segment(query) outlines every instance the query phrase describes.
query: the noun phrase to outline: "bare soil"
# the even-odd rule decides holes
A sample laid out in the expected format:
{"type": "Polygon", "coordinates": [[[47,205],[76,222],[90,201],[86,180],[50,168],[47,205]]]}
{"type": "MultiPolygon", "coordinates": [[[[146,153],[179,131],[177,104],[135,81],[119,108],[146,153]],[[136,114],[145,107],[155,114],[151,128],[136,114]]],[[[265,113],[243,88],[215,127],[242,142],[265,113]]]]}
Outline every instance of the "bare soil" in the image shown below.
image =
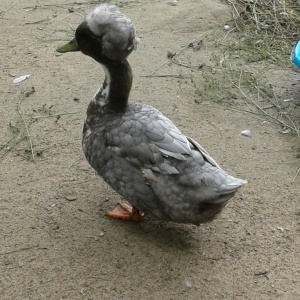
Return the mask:
{"type": "MultiPolygon", "coordinates": [[[[135,76],[130,101],[150,104],[162,111],[186,134],[200,142],[229,173],[247,179],[249,183],[231,200],[217,221],[199,226],[157,222],[147,218],[144,222],[136,224],[105,218],[105,211],[113,207],[121,198],[99,178],[85,160],[81,147],[82,126],[87,105],[103,78],[103,71],[93,60],[79,53],[57,54],[55,48],[71,37],[72,30],[83,20],[84,13],[91,8],[91,1],[79,4],[61,0],[38,1],[34,0],[11,1],[2,0],[0,6],[1,68],[1,118],[0,135],[1,153],[0,186],[0,299],[217,299],[300,299],[300,203],[299,176],[292,182],[299,165],[299,137],[280,133],[278,125],[264,122],[264,118],[240,113],[228,109],[209,98],[203,99],[179,79],[171,77],[144,77],[167,61],[167,51],[176,52],[205,32],[209,35],[222,28],[230,16],[229,7],[216,0],[180,0],[177,6],[168,5],[167,1],[115,1],[133,21],[141,41],[137,51],[129,57],[135,76]],[[31,74],[28,79],[18,84],[12,84],[13,77],[31,74]],[[245,129],[251,129],[252,137],[248,138],[239,133],[245,129]]],[[[282,99],[292,94],[299,99],[299,74],[286,70],[271,78],[282,99]]],[[[206,44],[203,36],[204,46],[198,51],[187,49],[193,58],[208,64],[214,49],[206,44]]],[[[160,69],[161,75],[185,71],[184,67],[165,65],[160,69]]]]}

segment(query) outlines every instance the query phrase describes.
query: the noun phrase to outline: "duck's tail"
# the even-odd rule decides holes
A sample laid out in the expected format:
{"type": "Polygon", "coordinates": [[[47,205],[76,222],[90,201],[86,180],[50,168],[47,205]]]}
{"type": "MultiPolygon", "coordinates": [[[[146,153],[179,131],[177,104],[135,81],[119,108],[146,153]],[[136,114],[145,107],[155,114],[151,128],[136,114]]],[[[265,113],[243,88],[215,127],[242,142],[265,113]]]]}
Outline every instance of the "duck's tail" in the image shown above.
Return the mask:
{"type": "Polygon", "coordinates": [[[212,203],[219,203],[226,202],[233,197],[237,190],[244,185],[247,184],[247,181],[243,179],[236,178],[230,175],[227,175],[226,181],[222,184],[219,190],[219,195],[221,195],[212,201],[212,203]]]}

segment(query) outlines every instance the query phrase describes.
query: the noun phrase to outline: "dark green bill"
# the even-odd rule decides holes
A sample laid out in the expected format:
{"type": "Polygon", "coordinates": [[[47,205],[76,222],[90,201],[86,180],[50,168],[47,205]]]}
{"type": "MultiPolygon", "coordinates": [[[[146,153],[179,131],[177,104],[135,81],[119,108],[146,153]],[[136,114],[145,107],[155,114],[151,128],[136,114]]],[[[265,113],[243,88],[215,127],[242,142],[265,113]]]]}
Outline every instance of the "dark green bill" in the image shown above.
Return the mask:
{"type": "Polygon", "coordinates": [[[57,52],[63,53],[73,51],[79,51],[77,43],[74,37],[71,41],[66,44],[61,46],[56,49],[57,52]]]}

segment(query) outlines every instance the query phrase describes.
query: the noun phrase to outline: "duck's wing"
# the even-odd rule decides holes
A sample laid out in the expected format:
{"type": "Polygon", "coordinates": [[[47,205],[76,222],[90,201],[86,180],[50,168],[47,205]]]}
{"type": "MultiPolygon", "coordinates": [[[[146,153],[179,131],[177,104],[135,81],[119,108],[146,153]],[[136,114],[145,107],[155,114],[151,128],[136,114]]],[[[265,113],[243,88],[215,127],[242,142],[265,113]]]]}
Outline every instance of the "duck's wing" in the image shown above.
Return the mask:
{"type": "Polygon", "coordinates": [[[121,156],[129,162],[137,166],[143,170],[150,169],[165,174],[178,174],[178,170],[170,164],[169,157],[179,160],[186,160],[186,157],[192,155],[191,144],[185,135],[166,117],[157,110],[149,106],[143,106],[140,110],[130,114],[125,114],[123,118],[122,123],[115,127],[111,132],[107,133],[107,142],[109,147],[117,156],[121,156]]]}
{"type": "MultiPolygon", "coordinates": [[[[191,138],[189,137],[187,137],[188,141],[192,144],[194,148],[200,152],[203,156],[211,165],[216,167],[222,170],[222,169],[219,165],[209,154],[200,144],[191,138]]],[[[224,169],[223,171],[225,172],[224,169]]]]}
{"type": "Polygon", "coordinates": [[[161,114],[157,114],[157,118],[147,124],[146,129],[146,136],[150,142],[154,143],[158,148],[160,152],[166,156],[170,156],[176,159],[180,160],[184,160],[186,159],[184,155],[191,155],[191,149],[190,144],[186,136],[178,129],[175,126],[169,119],[161,114]]]}
{"type": "Polygon", "coordinates": [[[207,187],[217,189],[219,194],[226,194],[231,193],[247,182],[236,178],[227,174],[199,143],[190,138],[185,136],[171,121],[157,110],[149,106],[143,105],[141,109],[130,114],[124,116],[121,124],[114,129],[110,134],[109,141],[110,148],[114,151],[114,156],[118,156],[142,170],[146,178],[152,179],[152,171],[159,172],[164,175],[171,174],[178,174],[182,172],[178,167],[186,169],[187,165],[194,169],[193,161],[198,164],[197,171],[193,170],[189,172],[196,172],[195,175],[200,176],[206,183],[207,187]],[[178,162],[187,160],[190,161],[186,164],[181,164],[178,162]],[[203,169],[203,175],[199,173],[199,167],[203,169]]]}

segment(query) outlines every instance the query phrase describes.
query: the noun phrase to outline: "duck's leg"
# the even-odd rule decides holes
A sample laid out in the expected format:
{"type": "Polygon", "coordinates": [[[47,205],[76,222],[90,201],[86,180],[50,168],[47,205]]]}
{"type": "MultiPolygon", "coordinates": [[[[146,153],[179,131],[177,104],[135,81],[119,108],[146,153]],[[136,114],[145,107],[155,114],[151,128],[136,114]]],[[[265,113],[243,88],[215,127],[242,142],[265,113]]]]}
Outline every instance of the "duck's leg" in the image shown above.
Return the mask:
{"type": "Polygon", "coordinates": [[[135,221],[135,222],[142,221],[144,218],[144,213],[140,212],[137,208],[131,206],[126,203],[122,202],[124,203],[117,203],[117,205],[113,210],[106,213],[107,216],[118,219],[124,220],[128,220],[135,221]]]}

